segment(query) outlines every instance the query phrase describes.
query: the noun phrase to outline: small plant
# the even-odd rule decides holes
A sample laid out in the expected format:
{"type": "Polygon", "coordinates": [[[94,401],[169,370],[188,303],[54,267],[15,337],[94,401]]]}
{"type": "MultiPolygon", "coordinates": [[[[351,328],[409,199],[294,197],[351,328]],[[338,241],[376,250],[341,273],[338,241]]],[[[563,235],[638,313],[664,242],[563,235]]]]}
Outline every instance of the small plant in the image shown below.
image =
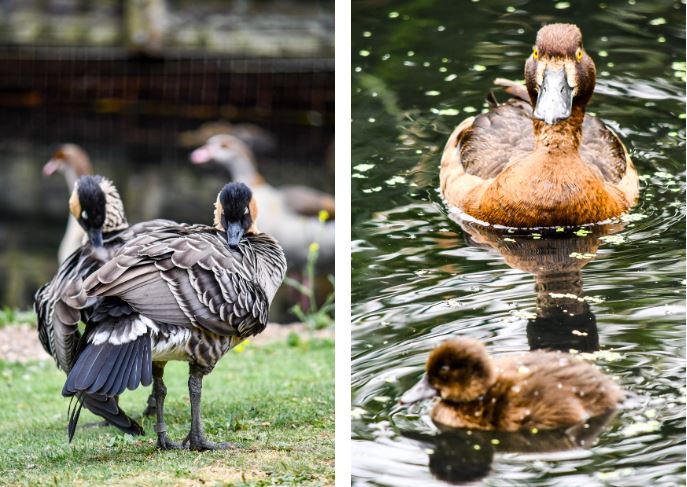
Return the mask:
{"type": "Polygon", "coordinates": [[[33,325],[36,321],[36,317],[34,311],[27,311],[17,310],[5,305],[0,312],[0,327],[15,324],[28,324],[33,325]]]}
{"type": "MultiPolygon", "coordinates": [[[[319,244],[315,242],[310,244],[306,263],[304,284],[290,277],[285,277],[285,283],[297,290],[307,299],[307,308],[303,309],[299,303],[290,308],[291,312],[312,331],[332,327],[334,324],[333,311],[334,313],[334,291],[330,292],[321,306],[318,306],[315,294],[315,268],[319,253],[319,244]]],[[[329,219],[329,215],[327,211],[323,210],[319,212],[319,219],[322,225],[329,219]]],[[[334,289],[334,278],[331,274],[328,278],[334,289]]]]}

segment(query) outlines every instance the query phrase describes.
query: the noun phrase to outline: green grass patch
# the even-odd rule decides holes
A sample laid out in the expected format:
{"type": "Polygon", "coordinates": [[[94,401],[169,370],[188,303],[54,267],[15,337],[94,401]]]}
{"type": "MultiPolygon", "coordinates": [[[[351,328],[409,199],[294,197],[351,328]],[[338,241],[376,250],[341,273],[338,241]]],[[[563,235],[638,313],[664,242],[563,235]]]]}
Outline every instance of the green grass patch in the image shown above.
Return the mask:
{"type": "MultiPolygon", "coordinates": [[[[202,415],[208,440],[238,443],[238,448],[217,452],[157,451],[152,417],[140,419],[147,436],[131,437],[111,427],[79,428],[72,444],[68,444],[66,430],[68,401],[60,395],[65,376],[51,361],[23,365],[0,362],[0,484],[21,485],[113,484],[122,485],[225,485],[248,486],[289,485],[331,485],[334,480],[334,346],[332,340],[312,340],[290,346],[283,342],[261,347],[249,346],[241,353],[230,351],[203,382],[202,415]]],[[[180,441],[190,429],[190,410],[187,386],[188,364],[171,362],[165,369],[165,381],[168,391],[165,407],[169,438],[180,441]]],[[[119,404],[132,416],[139,417],[150,391],[150,387],[124,392],[119,404]]],[[[96,422],[99,418],[84,410],[79,425],[96,422]]]]}

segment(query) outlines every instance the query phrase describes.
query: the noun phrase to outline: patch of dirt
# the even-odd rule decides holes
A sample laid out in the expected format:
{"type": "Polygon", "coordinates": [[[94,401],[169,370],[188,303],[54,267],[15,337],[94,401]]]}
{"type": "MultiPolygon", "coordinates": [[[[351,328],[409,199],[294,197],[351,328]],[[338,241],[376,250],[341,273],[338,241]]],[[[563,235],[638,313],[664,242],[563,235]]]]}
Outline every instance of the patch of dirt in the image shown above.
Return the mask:
{"type": "Polygon", "coordinates": [[[44,350],[39,340],[36,328],[28,325],[20,324],[22,325],[10,325],[0,328],[0,360],[23,363],[40,360],[53,360],[44,350]]]}
{"type": "MultiPolygon", "coordinates": [[[[32,361],[53,360],[42,348],[35,327],[22,324],[20,325],[9,325],[0,328],[0,360],[23,363],[32,361]]],[[[310,335],[305,325],[301,323],[293,323],[284,325],[269,323],[263,333],[250,339],[251,345],[259,346],[283,340],[293,331],[304,339],[308,339],[310,335]]],[[[334,338],[333,329],[314,331],[313,336],[319,338],[334,338]]]]}

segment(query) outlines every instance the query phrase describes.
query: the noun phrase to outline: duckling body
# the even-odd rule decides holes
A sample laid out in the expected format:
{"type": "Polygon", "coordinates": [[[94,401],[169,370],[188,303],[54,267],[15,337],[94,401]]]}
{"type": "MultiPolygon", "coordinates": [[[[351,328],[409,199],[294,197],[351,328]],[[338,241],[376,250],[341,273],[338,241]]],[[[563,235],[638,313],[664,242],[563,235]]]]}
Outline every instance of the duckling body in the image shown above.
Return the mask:
{"type": "Polygon", "coordinates": [[[531,104],[517,97],[521,92],[511,89],[516,98],[494,107],[486,113],[464,120],[449,137],[442,156],[440,175],[440,188],[446,203],[483,222],[514,227],[573,225],[598,222],[619,216],[633,205],[638,195],[638,177],[627,151],[618,137],[597,118],[584,113],[594,88],[595,70],[592,59],[582,51],[579,28],[565,24],[552,24],[541,29],[537,39],[536,58],[532,55],[525,66],[526,82],[531,104]],[[560,89],[561,93],[554,98],[549,94],[560,89]]]}
{"type": "Polygon", "coordinates": [[[403,396],[402,402],[411,402],[437,394],[442,399],[432,409],[432,419],[437,425],[452,428],[466,428],[512,432],[535,428],[546,430],[574,425],[616,409],[625,394],[616,384],[592,365],[577,357],[559,352],[537,351],[491,359],[480,342],[462,338],[447,341],[432,352],[428,360],[425,379],[403,396]]]}

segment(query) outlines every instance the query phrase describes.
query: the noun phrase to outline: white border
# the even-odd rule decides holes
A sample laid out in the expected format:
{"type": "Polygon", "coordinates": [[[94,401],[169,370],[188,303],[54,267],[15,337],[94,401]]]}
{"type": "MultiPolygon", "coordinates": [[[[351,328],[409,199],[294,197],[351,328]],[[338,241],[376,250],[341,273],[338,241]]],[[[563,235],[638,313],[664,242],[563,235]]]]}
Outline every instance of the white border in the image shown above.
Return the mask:
{"type": "Polygon", "coordinates": [[[336,309],[335,313],[336,329],[335,374],[335,444],[336,486],[351,486],[351,336],[351,87],[351,2],[338,0],[335,3],[335,173],[336,221],[336,251],[335,264],[336,286],[336,309]]]}

